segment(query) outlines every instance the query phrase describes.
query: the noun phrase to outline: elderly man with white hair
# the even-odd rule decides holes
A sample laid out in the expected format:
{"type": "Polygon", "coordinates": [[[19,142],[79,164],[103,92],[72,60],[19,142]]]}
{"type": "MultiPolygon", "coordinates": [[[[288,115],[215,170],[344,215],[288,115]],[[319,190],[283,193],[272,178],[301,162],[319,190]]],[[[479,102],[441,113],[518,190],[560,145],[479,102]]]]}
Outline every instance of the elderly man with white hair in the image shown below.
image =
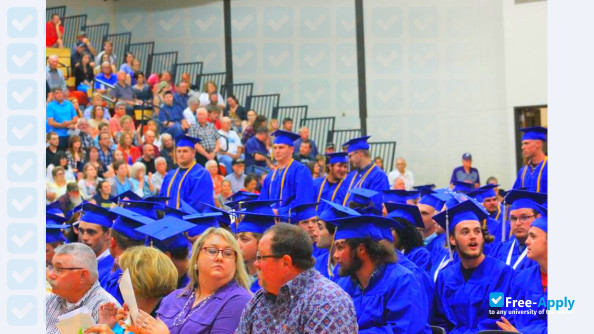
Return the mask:
{"type": "Polygon", "coordinates": [[[189,136],[201,139],[200,143],[196,145],[196,149],[199,154],[197,155],[196,160],[199,164],[204,165],[209,160],[215,160],[220,150],[220,144],[219,139],[221,136],[213,124],[208,121],[208,111],[203,107],[199,107],[196,111],[197,123],[191,126],[188,132],[188,136],[189,136]]]}
{"type": "Polygon", "coordinates": [[[55,254],[52,260],[52,268],[48,275],[48,281],[52,288],[52,294],[46,295],[46,333],[53,334],[61,333],[57,327],[58,317],[79,308],[84,307],[89,311],[95,323],[99,320],[99,306],[110,301],[119,307],[118,302],[100,286],[98,280],[98,265],[95,253],[89,246],[81,243],[72,243],[60,246],[55,250],[55,254]]]}
{"type": "Polygon", "coordinates": [[[217,156],[220,162],[224,164],[228,175],[232,172],[232,162],[240,158],[242,154],[243,150],[243,146],[241,140],[236,131],[231,129],[232,122],[230,118],[226,116],[221,119],[221,127],[218,131],[221,136],[219,139],[220,145],[220,150],[217,156]]]}
{"type": "Polygon", "coordinates": [[[187,108],[183,111],[183,115],[187,122],[189,126],[191,126],[197,123],[196,116],[196,112],[198,108],[200,105],[200,100],[198,96],[196,95],[192,95],[188,100],[187,104],[187,108]]]}
{"type": "Polygon", "coordinates": [[[405,160],[401,157],[396,159],[395,165],[396,169],[392,171],[388,174],[388,180],[390,185],[390,189],[395,189],[395,184],[397,179],[401,179],[404,182],[405,190],[412,190],[414,183],[414,178],[413,174],[410,170],[406,170],[407,165],[405,160]]]}
{"type": "Polygon", "coordinates": [[[67,94],[68,89],[65,80],[64,75],[62,71],[58,69],[59,61],[59,57],[56,55],[50,55],[48,58],[48,65],[46,69],[46,76],[48,84],[51,89],[57,88],[61,88],[67,94]]]}

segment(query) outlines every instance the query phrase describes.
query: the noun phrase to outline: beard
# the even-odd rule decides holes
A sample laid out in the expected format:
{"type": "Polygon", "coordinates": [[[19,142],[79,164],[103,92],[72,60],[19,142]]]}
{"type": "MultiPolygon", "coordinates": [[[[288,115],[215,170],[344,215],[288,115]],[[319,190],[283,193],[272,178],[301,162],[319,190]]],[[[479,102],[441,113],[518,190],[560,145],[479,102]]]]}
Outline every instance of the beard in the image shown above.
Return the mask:
{"type": "Polygon", "coordinates": [[[339,276],[350,276],[355,275],[358,270],[362,267],[363,262],[354,252],[351,254],[351,258],[350,265],[346,267],[343,263],[339,268],[339,273],[338,271],[339,276]]]}
{"type": "Polygon", "coordinates": [[[74,207],[75,207],[82,203],[82,197],[78,196],[80,197],[73,198],[75,197],[71,197],[70,200],[72,203],[74,207]]]}
{"type": "Polygon", "coordinates": [[[466,249],[458,249],[458,253],[461,258],[468,259],[475,259],[480,257],[483,253],[484,247],[484,243],[480,245],[479,250],[478,252],[474,253],[466,249]]]}

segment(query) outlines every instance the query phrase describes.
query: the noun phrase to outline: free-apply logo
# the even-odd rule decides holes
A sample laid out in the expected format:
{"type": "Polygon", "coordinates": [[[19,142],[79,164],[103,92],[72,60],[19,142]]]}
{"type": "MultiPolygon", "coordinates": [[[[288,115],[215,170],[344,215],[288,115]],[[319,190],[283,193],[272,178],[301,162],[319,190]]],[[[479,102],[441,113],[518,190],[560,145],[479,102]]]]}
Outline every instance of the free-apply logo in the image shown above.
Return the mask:
{"type": "Polygon", "coordinates": [[[492,307],[503,307],[505,298],[503,293],[499,292],[491,292],[489,296],[489,306],[492,307]]]}

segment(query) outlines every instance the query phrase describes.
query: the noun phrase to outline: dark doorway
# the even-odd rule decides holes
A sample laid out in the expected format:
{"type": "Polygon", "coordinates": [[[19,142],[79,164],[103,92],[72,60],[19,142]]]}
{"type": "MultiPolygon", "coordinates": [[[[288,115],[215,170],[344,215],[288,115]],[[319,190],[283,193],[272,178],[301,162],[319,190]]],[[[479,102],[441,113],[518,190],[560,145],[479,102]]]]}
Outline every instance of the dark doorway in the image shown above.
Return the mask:
{"type": "MultiPolygon", "coordinates": [[[[514,108],[515,128],[516,158],[516,169],[519,170],[526,162],[522,155],[521,144],[522,133],[518,130],[521,128],[535,126],[539,126],[548,127],[548,105],[538,105],[536,106],[528,106],[516,107],[514,108]]],[[[547,143],[545,142],[543,149],[546,155],[547,153],[547,143]]]]}

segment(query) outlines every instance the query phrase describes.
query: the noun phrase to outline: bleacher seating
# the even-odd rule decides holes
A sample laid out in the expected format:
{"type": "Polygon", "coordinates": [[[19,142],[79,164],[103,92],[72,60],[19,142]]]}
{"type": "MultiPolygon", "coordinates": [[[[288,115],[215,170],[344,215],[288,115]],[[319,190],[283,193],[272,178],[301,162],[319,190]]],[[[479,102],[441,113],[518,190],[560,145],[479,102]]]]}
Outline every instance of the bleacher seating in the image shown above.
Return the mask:
{"type": "Polygon", "coordinates": [[[169,52],[154,53],[149,56],[149,73],[161,73],[165,71],[169,71],[174,78],[175,76],[175,64],[177,63],[178,55],[178,51],[171,51],[169,52]]]}
{"type": "Polygon", "coordinates": [[[219,92],[221,91],[222,87],[224,87],[227,83],[227,76],[226,72],[221,72],[217,73],[207,73],[199,75],[197,81],[197,85],[200,90],[203,90],[206,83],[206,82],[211,81],[215,82],[219,92]]]}
{"type": "Polygon", "coordinates": [[[352,138],[360,137],[362,135],[360,129],[344,129],[342,130],[334,130],[331,134],[329,139],[328,137],[328,141],[333,143],[338,147],[343,146],[341,145],[352,138]]]}
{"type": "Polygon", "coordinates": [[[102,44],[104,36],[109,33],[109,23],[103,23],[101,24],[89,25],[85,25],[84,29],[90,42],[97,50],[99,53],[102,49],[102,44]]]}
{"type": "MultiPolygon", "coordinates": [[[[71,50],[67,48],[46,48],[46,56],[48,57],[52,55],[57,55],[59,59],[58,69],[61,70],[64,75],[66,82],[67,86],[72,87],[75,83],[74,75],[71,70],[71,50]]],[[[46,59],[46,66],[47,64],[47,57],[46,59]]]]}
{"type": "Polygon", "coordinates": [[[116,68],[120,69],[119,68],[125,61],[125,53],[131,41],[131,32],[122,33],[105,35],[102,43],[108,40],[113,43],[113,53],[116,57],[116,68]]]}
{"type": "Polygon", "coordinates": [[[253,91],[253,83],[242,83],[238,84],[229,84],[222,86],[221,95],[226,98],[230,95],[234,95],[238,101],[240,106],[246,106],[247,98],[252,95],[253,91]]]}
{"type": "Polygon", "coordinates": [[[193,83],[191,88],[195,90],[201,90],[196,84],[198,79],[198,76],[202,74],[203,62],[189,62],[187,63],[177,63],[175,67],[175,72],[174,83],[180,83],[181,79],[183,73],[189,73],[191,81],[193,83]]]}
{"type": "Polygon", "coordinates": [[[59,14],[60,18],[64,18],[66,14],[66,6],[55,6],[57,7],[52,7],[46,8],[46,21],[48,21],[54,13],[55,14],[59,14]]]}
{"type": "Polygon", "coordinates": [[[305,118],[301,120],[300,126],[307,126],[309,130],[309,138],[313,139],[316,143],[319,152],[324,152],[328,142],[328,138],[334,130],[335,122],[335,117],[317,117],[313,118],[305,118]]]}
{"type": "Polygon", "coordinates": [[[293,124],[300,124],[302,119],[307,118],[308,106],[306,105],[299,106],[280,106],[275,108],[273,112],[273,118],[279,119],[279,122],[286,118],[290,118],[293,120],[293,124]]]}
{"type": "Polygon", "coordinates": [[[63,23],[65,29],[63,39],[64,45],[71,48],[75,45],[77,36],[79,32],[85,27],[87,19],[87,14],[79,15],[65,17],[62,19],[63,23]]]}
{"type": "Polygon", "coordinates": [[[150,55],[154,53],[155,42],[144,42],[140,43],[133,43],[129,44],[127,51],[128,51],[134,54],[135,58],[139,60],[141,65],[141,71],[148,76],[149,72],[149,61],[150,55]]]}
{"type": "Polygon", "coordinates": [[[262,95],[252,95],[247,98],[246,103],[246,109],[253,109],[259,115],[263,115],[269,119],[273,116],[274,109],[278,107],[280,102],[280,94],[266,94],[262,95]]]}

